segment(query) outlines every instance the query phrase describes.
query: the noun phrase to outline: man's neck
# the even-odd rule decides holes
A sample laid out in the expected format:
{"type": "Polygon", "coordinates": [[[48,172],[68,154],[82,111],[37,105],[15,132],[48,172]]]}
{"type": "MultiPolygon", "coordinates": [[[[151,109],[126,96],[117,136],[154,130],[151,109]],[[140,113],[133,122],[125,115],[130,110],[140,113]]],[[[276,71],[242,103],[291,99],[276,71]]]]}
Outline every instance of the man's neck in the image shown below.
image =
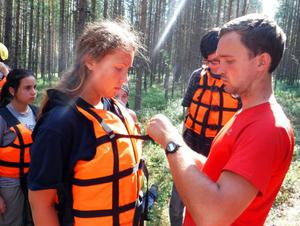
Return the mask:
{"type": "Polygon", "coordinates": [[[259,80],[256,84],[252,84],[252,87],[249,88],[249,92],[244,94],[242,94],[240,95],[242,102],[243,105],[242,110],[244,110],[270,101],[275,98],[273,94],[272,84],[271,77],[270,79],[264,80],[265,81],[259,80]]]}

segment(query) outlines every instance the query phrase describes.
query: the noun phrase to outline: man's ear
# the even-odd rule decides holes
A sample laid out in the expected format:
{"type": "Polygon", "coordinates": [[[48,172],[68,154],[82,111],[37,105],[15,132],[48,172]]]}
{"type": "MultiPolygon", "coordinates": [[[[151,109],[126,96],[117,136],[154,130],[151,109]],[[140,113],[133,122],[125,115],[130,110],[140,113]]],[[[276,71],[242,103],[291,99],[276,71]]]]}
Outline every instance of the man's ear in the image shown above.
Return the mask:
{"type": "Polygon", "coordinates": [[[270,54],[269,54],[265,52],[261,54],[258,57],[258,64],[257,64],[259,72],[260,71],[266,71],[264,70],[268,71],[271,65],[271,58],[270,54]]]}
{"type": "Polygon", "coordinates": [[[93,69],[95,64],[96,64],[96,62],[90,55],[86,55],[84,58],[85,66],[90,70],[92,70],[93,69]]]}
{"type": "Polygon", "coordinates": [[[13,87],[9,87],[8,89],[9,93],[13,96],[15,95],[15,89],[13,87]]]}

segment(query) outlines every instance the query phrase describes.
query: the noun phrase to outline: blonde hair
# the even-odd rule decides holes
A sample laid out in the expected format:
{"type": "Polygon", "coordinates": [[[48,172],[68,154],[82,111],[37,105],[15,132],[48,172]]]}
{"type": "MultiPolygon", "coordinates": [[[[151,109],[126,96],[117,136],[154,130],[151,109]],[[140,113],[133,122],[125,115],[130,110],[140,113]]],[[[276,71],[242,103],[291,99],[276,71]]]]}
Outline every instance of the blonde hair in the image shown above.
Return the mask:
{"type": "Polygon", "coordinates": [[[78,96],[83,87],[84,82],[89,74],[86,66],[85,65],[84,58],[88,55],[96,60],[100,60],[106,55],[117,49],[121,49],[127,51],[138,51],[140,44],[138,37],[135,33],[127,23],[123,21],[115,22],[117,21],[103,21],[101,22],[91,23],[87,26],[82,34],[79,38],[77,42],[76,48],[75,63],[71,71],[65,74],[61,82],[57,85],[57,89],[67,94],[72,98],[78,96]]]}
{"type": "MultiPolygon", "coordinates": [[[[62,80],[57,84],[56,89],[64,93],[73,100],[78,97],[84,86],[86,79],[89,75],[89,71],[85,64],[85,57],[88,56],[96,60],[101,60],[106,55],[117,49],[121,49],[125,51],[131,51],[138,52],[138,50],[141,45],[138,36],[128,23],[124,21],[101,21],[88,24],[77,41],[75,55],[75,61],[70,71],[66,72],[63,76],[62,80]]],[[[48,102],[47,94],[43,99],[40,113],[48,102]]]]}

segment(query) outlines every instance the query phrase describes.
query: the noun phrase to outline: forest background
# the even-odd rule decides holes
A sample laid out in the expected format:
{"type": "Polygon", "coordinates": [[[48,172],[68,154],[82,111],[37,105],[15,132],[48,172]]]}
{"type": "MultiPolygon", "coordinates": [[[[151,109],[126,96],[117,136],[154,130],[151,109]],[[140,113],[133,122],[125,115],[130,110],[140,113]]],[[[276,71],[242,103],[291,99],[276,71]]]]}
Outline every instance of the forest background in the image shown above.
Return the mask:
{"type": "MultiPolygon", "coordinates": [[[[250,13],[263,11],[264,7],[262,0],[0,0],[0,41],[8,47],[10,55],[7,64],[12,68],[27,68],[33,70],[38,80],[39,100],[44,89],[54,84],[73,63],[75,42],[87,23],[103,19],[124,18],[139,32],[145,47],[143,54],[147,58],[137,56],[134,63],[134,68],[130,73],[131,78],[130,85],[131,92],[130,105],[136,112],[142,125],[155,113],[165,113],[177,125],[179,130],[182,125],[183,117],[180,105],[191,72],[201,65],[200,38],[210,29],[223,24],[231,19],[250,13]]],[[[296,146],[292,166],[265,225],[300,225],[300,166],[299,162],[300,156],[300,88],[300,0],[268,0],[263,2],[275,6],[273,13],[274,18],[287,34],[287,48],[278,69],[273,73],[275,94],[279,101],[283,106],[294,126],[296,137],[296,146]]],[[[159,195],[157,203],[151,210],[151,220],[147,225],[168,225],[168,202],[171,186],[171,178],[166,160],[160,147],[154,144],[145,144],[145,152],[150,172],[150,183],[156,183],[159,187],[159,195]]]]}

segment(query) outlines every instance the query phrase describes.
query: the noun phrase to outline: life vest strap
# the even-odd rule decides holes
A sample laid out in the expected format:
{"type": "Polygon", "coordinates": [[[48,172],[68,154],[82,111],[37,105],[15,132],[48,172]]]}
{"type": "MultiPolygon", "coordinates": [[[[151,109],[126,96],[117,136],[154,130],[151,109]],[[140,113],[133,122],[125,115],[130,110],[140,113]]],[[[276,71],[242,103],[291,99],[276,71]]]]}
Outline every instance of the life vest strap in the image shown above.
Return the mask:
{"type": "Polygon", "coordinates": [[[198,121],[189,114],[188,117],[192,120],[194,124],[197,124],[203,127],[213,130],[218,130],[220,126],[219,126],[215,124],[206,124],[202,122],[200,122],[198,121]]]}
{"type": "MultiPolygon", "coordinates": [[[[72,183],[73,184],[79,186],[89,186],[101,184],[106,183],[114,181],[112,180],[117,176],[113,175],[109,175],[109,176],[102,177],[89,179],[81,179],[73,178],[72,183]]],[[[133,167],[119,172],[118,177],[118,179],[125,177],[137,172],[138,170],[142,168],[142,164],[140,162],[133,167]]]]}
{"type": "MultiPolygon", "coordinates": [[[[11,162],[0,160],[0,164],[1,166],[10,167],[19,168],[21,164],[16,162],[11,162]]],[[[28,162],[24,162],[23,165],[25,167],[29,167],[30,163],[28,162]]]]}
{"type": "Polygon", "coordinates": [[[115,132],[113,138],[112,136],[107,134],[98,138],[97,139],[97,146],[98,146],[105,143],[110,142],[111,142],[112,139],[127,138],[131,138],[143,140],[151,140],[149,141],[153,140],[148,136],[150,135],[135,135],[121,134],[117,134],[115,132]]]}
{"type": "Polygon", "coordinates": [[[8,146],[16,148],[22,148],[20,147],[28,148],[33,144],[31,143],[25,144],[21,146],[22,145],[18,145],[16,144],[12,143],[8,145],[6,146],[8,146]]]}
{"type": "Polygon", "coordinates": [[[225,107],[216,105],[211,105],[203,103],[199,101],[192,100],[192,102],[198,105],[206,108],[210,108],[211,111],[223,111],[236,112],[239,108],[239,106],[238,106],[234,108],[225,107]]]}
{"type": "MultiPolygon", "coordinates": [[[[91,218],[108,216],[112,216],[114,211],[113,209],[101,210],[79,210],[73,209],[72,212],[75,217],[86,218],[91,218]]],[[[126,205],[122,206],[121,205],[118,209],[119,214],[120,213],[128,211],[132,209],[135,209],[136,202],[133,202],[126,205]]]]}

